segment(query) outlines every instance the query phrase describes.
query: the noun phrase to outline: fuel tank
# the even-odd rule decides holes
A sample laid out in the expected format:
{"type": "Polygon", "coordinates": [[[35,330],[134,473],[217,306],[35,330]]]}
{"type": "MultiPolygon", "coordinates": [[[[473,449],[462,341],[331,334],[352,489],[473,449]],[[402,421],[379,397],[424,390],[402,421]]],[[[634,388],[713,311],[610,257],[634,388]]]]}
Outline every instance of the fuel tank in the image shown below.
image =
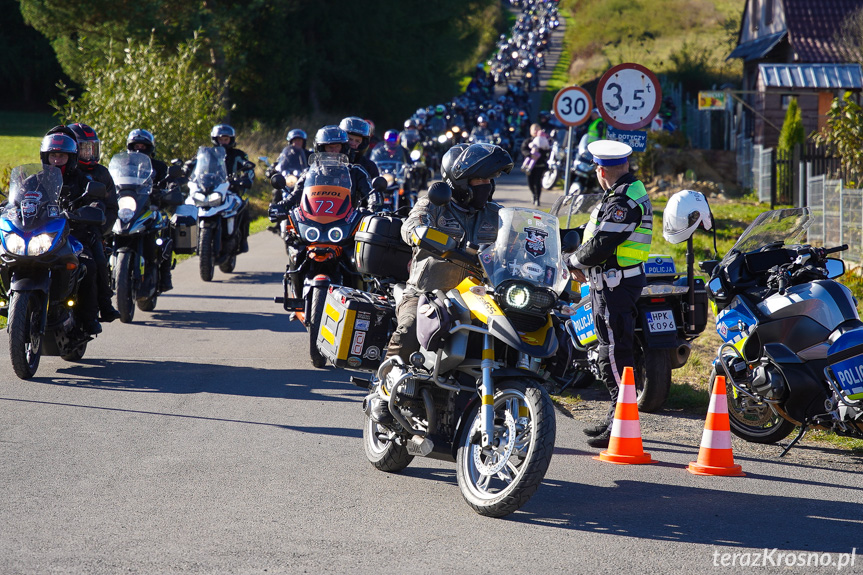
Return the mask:
{"type": "Polygon", "coordinates": [[[832,330],[846,320],[859,318],[852,294],[846,286],[831,280],[820,280],[788,288],[784,294],[774,294],[757,304],[758,311],[772,321],[787,319],[795,317],[806,317],[828,330],[832,330]]]}

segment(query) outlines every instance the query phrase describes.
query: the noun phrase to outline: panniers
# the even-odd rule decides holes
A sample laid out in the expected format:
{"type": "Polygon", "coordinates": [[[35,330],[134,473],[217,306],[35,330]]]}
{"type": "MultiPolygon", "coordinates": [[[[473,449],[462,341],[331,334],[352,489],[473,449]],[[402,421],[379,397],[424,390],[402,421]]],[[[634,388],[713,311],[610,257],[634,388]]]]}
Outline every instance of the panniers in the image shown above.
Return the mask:
{"type": "Polygon", "coordinates": [[[358,270],[365,275],[375,276],[382,279],[391,278],[399,282],[406,282],[409,276],[409,267],[413,249],[401,239],[401,230],[402,220],[393,216],[379,216],[373,215],[364,217],[355,235],[356,247],[355,257],[358,270]]]}
{"type": "Polygon", "coordinates": [[[380,364],[391,332],[394,327],[394,308],[382,297],[348,287],[334,286],[329,287],[316,342],[318,349],[333,366],[363,371],[375,371],[380,364]]]}

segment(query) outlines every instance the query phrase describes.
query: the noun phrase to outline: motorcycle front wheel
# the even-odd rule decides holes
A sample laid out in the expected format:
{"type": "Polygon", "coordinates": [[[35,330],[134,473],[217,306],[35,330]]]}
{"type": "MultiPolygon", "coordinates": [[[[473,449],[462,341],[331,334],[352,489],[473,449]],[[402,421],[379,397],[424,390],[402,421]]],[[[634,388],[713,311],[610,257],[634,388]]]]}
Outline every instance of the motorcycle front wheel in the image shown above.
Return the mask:
{"type": "Polygon", "coordinates": [[[310,346],[310,357],[312,364],[315,368],[323,368],[327,362],[318,349],[316,342],[323,312],[327,290],[322,287],[316,287],[312,289],[311,300],[311,314],[308,327],[310,346]]]}
{"type": "Polygon", "coordinates": [[[21,379],[29,379],[34,376],[40,363],[42,337],[37,333],[41,315],[40,298],[30,291],[15,291],[9,302],[8,319],[9,347],[10,357],[14,372],[21,379]]]}
{"type": "Polygon", "coordinates": [[[497,386],[493,402],[495,414],[494,437],[488,447],[482,447],[480,439],[482,420],[479,401],[465,416],[468,423],[459,441],[457,456],[457,481],[463,496],[470,507],[481,516],[502,517],[517,510],[530,499],[541,483],[551,461],[556,432],[556,422],[552,400],[544,389],[526,381],[508,380],[497,386]]]}
{"type": "Polygon", "coordinates": [[[364,450],[369,461],[375,468],[381,471],[393,473],[401,471],[411,463],[413,456],[408,453],[405,445],[397,443],[394,439],[390,439],[385,428],[364,414],[363,438],[364,450]]]}
{"type": "Polygon", "coordinates": [[[558,180],[558,170],[555,168],[549,168],[543,175],[541,181],[542,188],[546,190],[550,190],[554,187],[558,180]]]}
{"type": "Polygon", "coordinates": [[[122,251],[117,255],[116,264],[116,288],[117,308],[120,314],[120,319],[122,323],[132,323],[135,311],[135,300],[133,287],[134,283],[134,253],[126,251],[122,251]]]}
{"type": "Polygon", "coordinates": [[[212,280],[214,275],[215,260],[214,247],[214,229],[209,227],[203,227],[200,231],[198,256],[199,254],[199,273],[202,280],[208,282],[212,280]]]}
{"type": "Polygon", "coordinates": [[[668,397],[671,385],[672,371],[667,349],[645,349],[644,344],[636,336],[635,343],[635,379],[639,412],[651,413],[661,409],[668,397]]]}
{"type": "MultiPolygon", "coordinates": [[[[788,436],[794,429],[796,425],[774,412],[767,403],[755,404],[747,401],[742,394],[736,392],[732,384],[726,380],[726,392],[730,429],[732,433],[751,443],[770,444],[777,443],[788,436]]],[[[713,383],[717,374],[715,367],[711,373],[709,381],[713,383]]]]}

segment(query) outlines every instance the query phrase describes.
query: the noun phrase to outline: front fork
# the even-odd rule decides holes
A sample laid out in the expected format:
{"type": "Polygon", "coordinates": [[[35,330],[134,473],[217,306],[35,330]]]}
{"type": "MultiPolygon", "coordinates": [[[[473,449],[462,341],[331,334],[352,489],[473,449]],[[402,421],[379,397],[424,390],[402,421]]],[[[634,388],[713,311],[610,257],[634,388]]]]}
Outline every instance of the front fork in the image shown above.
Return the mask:
{"type": "Polygon", "coordinates": [[[482,447],[487,447],[491,445],[494,434],[494,388],[492,376],[492,371],[495,367],[494,354],[494,338],[489,334],[484,334],[484,343],[481,366],[482,374],[480,384],[481,412],[482,429],[481,432],[481,443],[482,447]]]}

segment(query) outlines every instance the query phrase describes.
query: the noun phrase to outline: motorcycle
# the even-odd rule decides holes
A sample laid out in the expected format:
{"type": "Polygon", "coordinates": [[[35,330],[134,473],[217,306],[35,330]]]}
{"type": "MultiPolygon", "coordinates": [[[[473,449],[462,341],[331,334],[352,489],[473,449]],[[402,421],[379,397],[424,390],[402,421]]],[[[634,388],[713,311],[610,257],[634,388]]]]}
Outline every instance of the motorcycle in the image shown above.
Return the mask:
{"type": "MultiPolygon", "coordinates": [[[[276,303],[282,303],[285,310],[294,314],[309,331],[310,341],[309,353],[313,366],[319,368],[326,364],[315,343],[323,312],[327,289],[332,284],[362,287],[362,281],[351,260],[354,236],[363,214],[352,206],[351,193],[351,179],[348,158],[341,154],[318,153],[310,156],[310,166],[305,178],[302,197],[298,206],[288,210],[284,205],[273,205],[270,209],[270,219],[274,221],[286,220],[289,233],[288,265],[283,279],[284,297],[275,298],[276,303]]],[[[375,178],[373,185],[378,192],[384,182],[383,178],[375,178]]]]}
{"type": "Polygon", "coordinates": [[[380,172],[380,176],[386,180],[386,188],[383,192],[383,210],[396,212],[405,207],[411,208],[416,203],[417,193],[413,188],[412,166],[407,165],[403,162],[390,159],[386,156],[376,158],[374,153],[372,158],[380,172]]]}
{"type": "MultiPolygon", "coordinates": [[[[230,273],[235,269],[237,256],[240,252],[242,231],[239,225],[248,207],[248,202],[232,189],[242,175],[235,174],[229,179],[225,165],[225,150],[220,147],[202,147],[198,149],[194,173],[189,183],[189,193],[186,203],[197,208],[199,273],[202,280],[207,282],[213,279],[215,265],[224,273],[230,273]]],[[[254,165],[250,162],[246,162],[242,169],[253,169],[254,165]]]]}
{"type": "Polygon", "coordinates": [[[563,167],[566,162],[566,149],[565,144],[567,132],[563,130],[553,130],[551,134],[552,140],[552,145],[550,154],[548,160],[548,166],[542,177],[541,182],[543,189],[550,190],[556,185],[559,180],[563,167]]]}
{"type": "MultiPolygon", "coordinates": [[[[538,372],[544,359],[553,355],[559,345],[552,324],[551,311],[570,274],[562,263],[557,219],[538,211],[520,208],[501,209],[498,241],[482,250],[472,245],[459,246],[455,240],[431,228],[419,227],[413,233],[414,244],[470,267],[473,274],[452,290],[420,296],[417,328],[422,350],[412,355],[403,375],[391,382],[386,374],[400,358],[385,359],[373,380],[351,379],[370,390],[363,402],[364,415],[363,438],[365,454],[375,469],[394,473],[406,468],[416,456],[455,461],[457,482],[468,505],[480,515],[500,517],[518,510],[537,490],[551,461],[556,429],[554,407],[538,372]],[[380,417],[374,408],[376,402],[384,402],[389,409],[380,417]]],[[[440,206],[450,200],[433,187],[429,193],[430,201],[440,206]]]]}
{"type": "MultiPolygon", "coordinates": [[[[268,173],[274,173],[277,171],[282,174],[284,181],[283,187],[274,190],[273,203],[280,201],[284,196],[289,194],[296,186],[299,179],[305,170],[305,167],[296,166],[292,167],[284,164],[280,161],[275,166],[270,163],[268,158],[262,155],[258,158],[268,169],[268,173]]],[[[280,236],[286,244],[285,248],[287,253],[289,253],[289,247],[287,243],[289,235],[288,221],[284,218],[275,226],[269,229],[280,236]]]]}
{"type": "Polygon", "coordinates": [[[785,438],[799,425],[800,431],[782,452],[783,457],[811,429],[824,429],[843,436],[863,438],[863,327],[856,309],[856,300],[848,288],[835,280],[845,272],[844,262],[827,255],[847,249],[845,245],[826,249],[804,244],[807,228],[813,223],[809,207],[768,211],[758,216],[721,261],[712,260],[701,263],[701,269],[710,274],[707,293],[716,314],[716,328],[723,342],[714,361],[713,375],[726,376],[730,429],[735,435],[753,443],[775,443],[785,438]]]}
{"type": "MultiPolygon", "coordinates": [[[[84,356],[88,342],[94,339],[79,328],[73,312],[80,283],[86,270],[82,271],[78,259],[83,250],[82,244],[70,234],[69,222],[97,226],[105,221],[102,209],[89,206],[62,205],[59,196],[63,185],[62,174],[57,167],[38,164],[18,166],[11,171],[8,202],[0,216],[0,256],[3,293],[0,314],[7,316],[10,360],[17,377],[27,380],[35,375],[42,355],[57,355],[67,361],[78,361],[84,356]]],[[[105,197],[105,184],[90,182],[78,204],[105,197]]]]}
{"type": "MultiPolygon", "coordinates": [[[[691,343],[706,327],[708,305],[704,282],[690,268],[685,276],[679,273],[671,256],[651,254],[643,265],[647,281],[637,305],[638,313],[635,330],[635,364],[634,369],[639,411],[652,412],[659,410],[667,399],[671,387],[672,370],[681,368],[687,363],[691,352],[691,343]]],[[[565,360],[556,375],[561,390],[567,387],[585,387],[602,377],[597,364],[598,346],[588,284],[579,285],[573,281],[567,295],[570,302],[562,304],[559,310],[570,347],[565,360]]],[[[566,220],[566,228],[588,222],[586,216],[600,203],[604,194],[579,194],[559,197],[548,213],[566,220]]]]}
{"type": "MultiPolygon", "coordinates": [[[[113,228],[113,248],[110,260],[112,286],[117,295],[117,307],[122,323],[133,322],[136,302],[138,308],[148,312],[154,310],[160,291],[160,262],[172,259],[172,241],[169,217],[161,207],[181,205],[185,200],[179,188],[166,193],[153,188],[154,173],[150,159],[147,155],[137,152],[122,152],[112,157],[108,167],[117,189],[119,212],[113,228]]],[[[171,170],[180,171],[179,167],[171,166],[171,170]]]]}

